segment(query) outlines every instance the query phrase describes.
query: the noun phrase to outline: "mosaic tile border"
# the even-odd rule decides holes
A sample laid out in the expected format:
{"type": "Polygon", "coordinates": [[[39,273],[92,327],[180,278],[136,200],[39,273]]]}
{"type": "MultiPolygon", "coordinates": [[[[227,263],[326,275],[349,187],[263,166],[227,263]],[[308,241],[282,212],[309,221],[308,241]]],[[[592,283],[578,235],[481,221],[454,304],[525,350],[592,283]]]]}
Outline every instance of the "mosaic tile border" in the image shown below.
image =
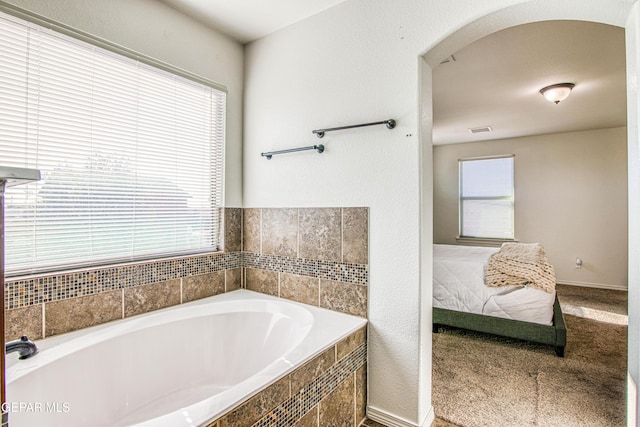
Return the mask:
{"type": "Polygon", "coordinates": [[[364,285],[368,285],[368,265],[360,264],[341,263],[330,261],[318,260],[263,254],[259,254],[251,252],[243,252],[243,267],[257,269],[289,273],[297,275],[314,277],[333,281],[350,283],[364,285]]]}
{"type": "Polygon", "coordinates": [[[367,347],[366,343],[363,343],[349,354],[306,385],[297,393],[264,416],[252,425],[252,427],[288,427],[293,425],[321,401],[328,396],[346,379],[366,363],[367,347]]]}
{"type": "Polygon", "coordinates": [[[211,273],[217,271],[242,267],[243,255],[239,252],[221,252],[195,256],[96,268],[80,270],[72,272],[45,276],[38,276],[15,280],[6,280],[5,285],[5,309],[19,308],[49,302],[91,295],[118,289],[127,288],[190,276],[211,273]]]}
{"type": "Polygon", "coordinates": [[[243,252],[219,252],[210,254],[187,257],[94,268],[59,274],[37,276],[5,281],[5,309],[15,309],[55,301],[97,294],[104,292],[219,271],[244,267],[272,271],[282,272],[334,281],[364,285],[368,285],[368,265],[346,263],[243,252]]]}

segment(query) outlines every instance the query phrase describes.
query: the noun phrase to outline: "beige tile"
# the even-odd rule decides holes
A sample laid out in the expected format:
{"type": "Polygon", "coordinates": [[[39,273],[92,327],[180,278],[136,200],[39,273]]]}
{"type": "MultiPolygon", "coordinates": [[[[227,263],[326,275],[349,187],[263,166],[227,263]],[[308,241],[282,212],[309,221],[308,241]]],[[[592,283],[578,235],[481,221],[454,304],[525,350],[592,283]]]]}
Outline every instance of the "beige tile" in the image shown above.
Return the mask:
{"type": "Polygon", "coordinates": [[[367,313],[367,286],[326,280],[320,280],[320,307],[362,317],[366,317],[367,313]]]}
{"type": "Polygon", "coordinates": [[[26,334],[30,339],[35,340],[42,339],[42,304],[38,304],[31,306],[9,310],[5,310],[5,342],[17,339],[26,334]]]}
{"type": "Polygon", "coordinates": [[[225,270],[205,274],[192,276],[188,276],[182,279],[182,301],[183,303],[200,299],[226,292],[225,291],[225,270]]]}
{"type": "Polygon", "coordinates": [[[271,295],[278,296],[278,274],[279,273],[265,270],[252,269],[246,268],[246,289],[271,295]]]}
{"type": "Polygon", "coordinates": [[[366,327],[363,327],[337,343],[337,359],[340,360],[366,341],[366,327]]]}
{"type": "Polygon", "coordinates": [[[250,399],[239,407],[233,410],[219,420],[219,427],[250,427],[264,415],[271,410],[275,408],[290,397],[289,390],[289,382],[288,377],[285,377],[250,399]]]}
{"type": "Polygon", "coordinates": [[[290,208],[263,208],[262,213],[262,253],[281,256],[296,257],[297,253],[298,229],[298,210],[290,208]]]}
{"type": "Polygon", "coordinates": [[[316,405],[306,414],[297,422],[294,425],[294,427],[318,427],[318,406],[316,405]]]}
{"type": "Polygon", "coordinates": [[[325,371],[335,363],[335,349],[333,345],[332,347],[326,350],[290,374],[291,382],[291,393],[294,394],[298,393],[303,387],[325,371]]]}
{"type": "Polygon", "coordinates": [[[238,268],[232,269],[225,270],[225,291],[230,292],[234,290],[242,288],[242,268],[238,268]]]}
{"type": "Polygon", "coordinates": [[[98,294],[64,300],[49,302],[45,304],[45,336],[47,337],[105,323],[114,320],[122,318],[122,290],[116,290],[98,294]]]}
{"type": "Polygon", "coordinates": [[[355,397],[356,425],[359,425],[366,417],[367,391],[367,365],[365,364],[358,369],[355,373],[355,397]]]}
{"type": "Polygon", "coordinates": [[[299,226],[300,230],[299,245],[299,257],[309,259],[326,260],[338,262],[342,262],[341,233],[341,208],[306,208],[299,210],[299,226]]]}
{"type": "Polygon", "coordinates": [[[257,208],[248,208],[243,210],[243,251],[258,253],[261,253],[261,209],[257,208]]]}
{"type": "Polygon", "coordinates": [[[175,305],[180,304],[180,279],[174,279],[172,280],[128,288],[124,289],[124,311],[125,317],[131,316],[175,305]]]}
{"type": "Polygon", "coordinates": [[[340,384],[333,392],[319,403],[319,423],[321,426],[354,427],[354,380],[352,374],[347,379],[340,384]]]}
{"type": "Polygon", "coordinates": [[[295,275],[287,273],[280,273],[280,297],[299,302],[315,306],[318,306],[319,302],[319,279],[312,277],[295,275]]]}
{"type": "Polygon", "coordinates": [[[208,426],[205,427],[219,427],[219,421],[217,420],[214,421],[206,425],[208,426]]]}
{"type": "Polygon", "coordinates": [[[242,208],[224,208],[224,239],[223,250],[227,252],[233,252],[242,251],[242,208]]]}
{"type": "Polygon", "coordinates": [[[342,212],[343,218],[343,258],[342,262],[347,263],[368,264],[368,208],[343,208],[342,212]]]}

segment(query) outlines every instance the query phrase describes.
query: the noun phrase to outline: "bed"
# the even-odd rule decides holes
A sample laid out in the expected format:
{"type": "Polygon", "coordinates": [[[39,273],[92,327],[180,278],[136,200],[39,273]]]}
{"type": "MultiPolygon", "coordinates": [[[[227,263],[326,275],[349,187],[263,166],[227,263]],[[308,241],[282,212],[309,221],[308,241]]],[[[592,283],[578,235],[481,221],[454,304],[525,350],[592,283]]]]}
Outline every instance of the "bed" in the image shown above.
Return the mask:
{"type": "MultiPolygon", "coordinates": [[[[433,329],[436,333],[441,326],[449,326],[555,346],[556,355],[563,357],[566,344],[566,328],[555,290],[555,279],[551,287],[547,287],[543,290],[539,286],[519,285],[496,285],[493,270],[488,271],[490,257],[498,252],[499,248],[435,244],[433,255],[433,329]]],[[[491,260],[491,266],[500,254],[491,260]]]]}

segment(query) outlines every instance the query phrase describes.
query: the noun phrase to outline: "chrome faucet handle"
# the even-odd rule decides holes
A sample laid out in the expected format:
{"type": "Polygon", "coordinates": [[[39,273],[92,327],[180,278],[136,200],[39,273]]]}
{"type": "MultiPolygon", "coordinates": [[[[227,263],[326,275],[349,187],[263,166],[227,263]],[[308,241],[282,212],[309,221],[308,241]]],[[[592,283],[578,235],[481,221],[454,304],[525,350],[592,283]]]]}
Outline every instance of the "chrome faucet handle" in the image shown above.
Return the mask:
{"type": "Polygon", "coordinates": [[[35,343],[29,339],[25,334],[18,339],[5,343],[5,353],[18,352],[19,354],[19,359],[24,360],[36,355],[39,351],[35,343]]]}

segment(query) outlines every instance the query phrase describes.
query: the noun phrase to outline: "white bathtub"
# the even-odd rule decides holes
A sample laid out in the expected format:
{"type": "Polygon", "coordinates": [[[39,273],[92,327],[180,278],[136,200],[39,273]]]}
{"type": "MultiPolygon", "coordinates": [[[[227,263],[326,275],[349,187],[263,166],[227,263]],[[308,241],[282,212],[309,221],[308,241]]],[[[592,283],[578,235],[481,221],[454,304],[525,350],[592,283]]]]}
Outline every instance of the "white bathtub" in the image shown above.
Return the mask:
{"type": "Polygon", "coordinates": [[[99,326],[38,341],[40,353],[29,360],[17,360],[17,354],[7,355],[7,405],[11,427],[34,426],[172,426],[199,426],[215,419],[346,336],[364,326],[364,319],[292,302],[245,290],[233,292],[99,326]]]}

